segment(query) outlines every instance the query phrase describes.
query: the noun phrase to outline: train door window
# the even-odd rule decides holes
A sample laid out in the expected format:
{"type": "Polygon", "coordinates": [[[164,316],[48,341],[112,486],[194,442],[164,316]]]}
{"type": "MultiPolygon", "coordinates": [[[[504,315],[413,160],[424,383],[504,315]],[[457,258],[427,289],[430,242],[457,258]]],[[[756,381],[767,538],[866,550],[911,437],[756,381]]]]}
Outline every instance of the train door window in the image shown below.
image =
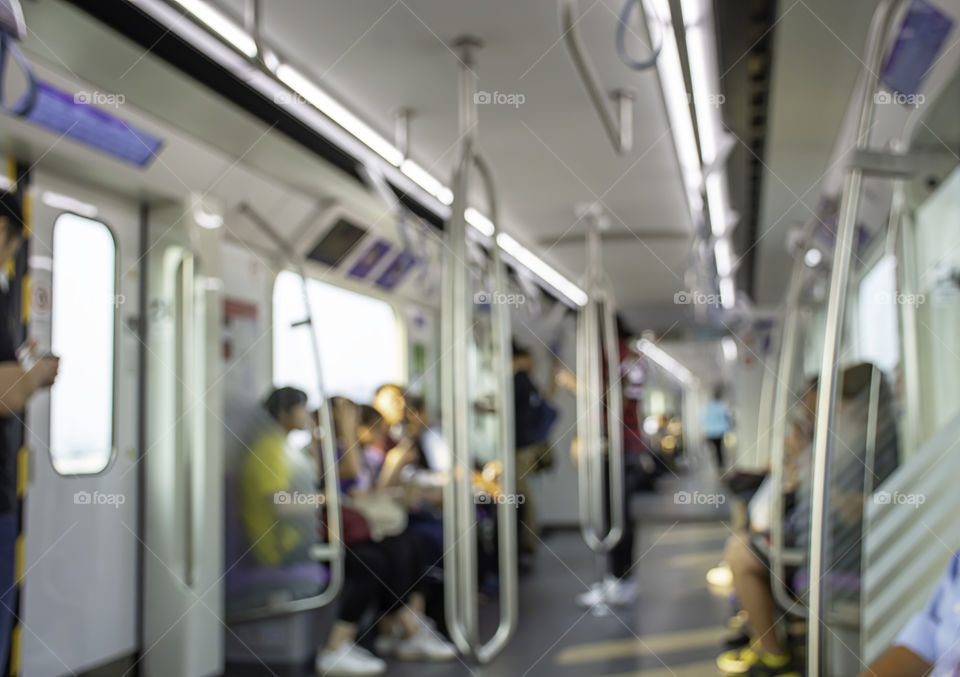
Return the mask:
{"type": "MultiPolygon", "coordinates": [[[[392,306],[385,301],[308,278],[307,285],[312,314],[315,321],[326,391],[332,395],[341,395],[362,403],[370,402],[377,387],[388,382],[402,382],[405,374],[403,340],[398,317],[392,306]]],[[[292,385],[309,393],[311,406],[318,404],[318,397],[309,329],[304,322],[306,318],[300,277],[292,272],[283,272],[278,276],[274,290],[274,384],[279,385],[292,385]]]]}
{"type": "Polygon", "coordinates": [[[115,321],[118,299],[116,287],[117,249],[112,233],[104,223],[65,212],[55,222],[53,232],[52,307],[51,350],[61,358],[60,374],[51,391],[50,418],[50,453],[54,468],[62,475],[96,474],[104,470],[111,460],[113,448],[115,321]]]}

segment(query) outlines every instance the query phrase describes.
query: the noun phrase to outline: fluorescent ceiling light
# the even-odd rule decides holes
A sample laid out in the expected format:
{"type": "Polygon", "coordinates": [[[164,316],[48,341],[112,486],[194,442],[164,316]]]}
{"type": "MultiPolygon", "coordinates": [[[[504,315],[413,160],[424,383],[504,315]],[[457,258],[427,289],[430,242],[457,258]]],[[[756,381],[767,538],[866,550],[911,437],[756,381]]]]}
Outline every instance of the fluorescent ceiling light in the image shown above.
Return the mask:
{"type": "Polygon", "coordinates": [[[732,253],[729,240],[725,238],[721,238],[716,241],[714,249],[716,258],[717,272],[721,278],[728,277],[732,271],[732,253]]]}
{"type": "Polygon", "coordinates": [[[727,196],[725,172],[717,170],[708,175],[705,181],[706,195],[712,233],[716,236],[721,236],[727,231],[729,210],[727,196]]]}
{"type": "Polygon", "coordinates": [[[408,177],[429,193],[438,199],[442,203],[446,205],[451,205],[454,199],[453,192],[441,182],[433,176],[426,170],[412,160],[408,159],[402,161],[400,167],[402,172],[408,177]]]}
{"type": "Polygon", "coordinates": [[[223,217],[219,214],[207,211],[202,205],[198,204],[193,211],[194,218],[197,224],[206,229],[213,230],[219,228],[223,225],[223,217]]]}
{"type": "Polygon", "coordinates": [[[534,254],[520,244],[507,233],[499,232],[496,242],[504,251],[511,256],[519,263],[524,266],[551,286],[579,306],[585,305],[588,300],[587,294],[581,289],[551,267],[534,254]]]}
{"type": "Polygon", "coordinates": [[[644,4],[648,26],[659,25],[662,45],[657,67],[673,138],[684,181],[692,216],[695,221],[702,211],[701,187],[703,182],[700,158],[696,143],[696,138],[691,117],[681,61],[672,23],[669,0],[646,0],[644,4]]]}
{"type": "Polygon", "coordinates": [[[252,58],[258,54],[256,42],[243,28],[235,23],[221,12],[203,0],[176,0],[177,3],[192,14],[203,23],[243,53],[252,58]]]}
{"type": "Polygon", "coordinates": [[[813,268],[819,265],[823,259],[823,253],[817,248],[814,247],[807,250],[804,256],[804,263],[809,267],[813,268]]]}
{"type": "Polygon", "coordinates": [[[724,336],[721,341],[721,347],[724,358],[727,362],[732,362],[736,360],[738,356],[738,350],[736,340],[729,336],[724,336]]]}
{"type": "Polygon", "coordinates": [[[731,309],[735,307],[736,301],[736,289],[734,281],[729,277],[720,278],[719,287],[721,298],[721,305],[726,309],[731,309]]]}
{"type": "Polygon", "coordinates": [[[495,227],[491,220],[472,207],[468,207],[465,211],[465,218],[467,222],[483,235],[490,238],[494,234],[495,227]]]}
{"type": "Polygon", "coordinates": [[[658,364],[670,374],[682,382],[689,385],[695,382],[696,380],[692,372],[668,353],[652,342],[647,339],[640,339],[636,345],[637,350],[658,364]]]}
{"type": "Polygon", "coordinates": [[[69,196],[51,191],[45,191],[42,195],[41,199],[43,203],[55,209],[60,209],[71,212],[90,218],[94,218],[98,216],[98,211],[97,207],[91,204],[69,196]]]}
{"type": "Polygon", "coordinates": [[[718,155],[718,138],[722,129],[719,108],[721,103],[716,48],[713,32],[714,26],[710,0],[681,0],[681,9],[685,32],[688,62],[691,79],[692,98],[697,119],[697,125],[704,165],[711,165],[718,155]]]}
{"type": "Polygon", "coordinates": [[[288,86],[303,97],[325,115],[338,124],[390,163],[399,167],[403,161],[403,154],[394,146],[329,95],[313,83],[310,79],[289,64],[280,64],[276,69],[276,76],[288,86]]]}

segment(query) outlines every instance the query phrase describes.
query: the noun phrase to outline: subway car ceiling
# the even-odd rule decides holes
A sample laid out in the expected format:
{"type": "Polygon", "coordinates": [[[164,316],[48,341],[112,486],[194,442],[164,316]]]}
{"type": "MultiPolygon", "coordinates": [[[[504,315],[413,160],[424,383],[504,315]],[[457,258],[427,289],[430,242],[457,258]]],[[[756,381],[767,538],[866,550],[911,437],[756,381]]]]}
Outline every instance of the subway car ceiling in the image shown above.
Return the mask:
{"type": "MultiPolygon", "coordinates": [[[[714,273],[708,226],[692,213],[657,73],[630,71],[606,45],[615,29],[620,2],[604,0],[585,9],[577,25],[605,89],[632,89],[635,97],[633,151],[616,156],[557,36],[556,3],[501,3],[468,12],[451,4],[397,3],[385,12],[379,5],[338,0],[318,6],[305,0],[284,0],[282,12],[262,2],[261,47],[310,77],[384,139],[392,138],[398,109],[410,110],[409,158],[443,184],[430,187],[441,196],[450,180],[457,142],[457,56],[449,44],[468,29],[486,41],[475,66],[480,90],[503,102],[479,107],[479,142],[495,172],[501,196],[501,228],[575,284],[585,268],[584,225],[577,206],[599,201],[610,225],[604,237],[603,259],[621,311],[632,325],[665,330],[705,321],[724,331],[752,308],[769,309],[783,297],[789,271],[791,234],[820,220],[829,223],[843,163],[837,156],[859,63],[849,45],[863,45],[873,1],[785,3],[753,5],[737,20],[736,10],[720,2],[716,18],[723,90],[752,93],[749,108],[739,99],[721,107],[729,151],[731,265],[739,301],[735,310],[705,318],[674,302],[676,293],[698,288],[714,273]],[[754,45],[747,53],[724,45],[754,45]]],[[[236,48],[207,31],[182,6],[149,0],[108,4],[90,0],[47,0],[25,4],[28,32],[23,47],[43,78],[69,91],[123,92],[122,116],[165,139],[165,146],[146,170],[134,171],[66,140],[49,149],[49,133],[10,118],[6,143],[22,159],[150,200],[182,200],[185,193],[203,193],[225,211],[229,236],[269,252],[276,248],[239,208],[245,205],[264,217],[307,256],[336,214],[397,242],[404,238],[384,200],[363,179],[363,165],[380,163],[394,193],[425,220],[439,226],[449,213],[448,199],[439,200],[274,79],[271,90],[236,48]],[[211,44],[219,59],[204,54],[211,44]]],[[[242,25],[244,2],[232,0],[215,6],[242,25]]],[[[635,35],[648,36],[644,19],[637,14],[635,35]]],[[[470,203],[482,208],[483,195],[474,194],[470,203]]]]}
{"type": "MultiPolygon", "coordinates": [[[[613,152],[557,36],[556,4],[550,2],[477,9],[470,17],[447,5],[418,8],[416,3],[398,4],[377,22],[373,3],[324,2],[324,20],[298,23],[291,18],[321,11],[318,5],[288,3],[280,13],[263,3],[262,43],[317,81],[385,138],[391,138],[397,108],[411,109],[410,158],[449,185],[456,145],[456,80],[459,63],[447,44],[468,28],[486,41],[476,64],[480,91],[525,97],[521,105],[480,106],[479,141],[496,174],[501,197],[501,227],[570,280],[577,282],[585,268],[584,225],[577,217],[577,205],[602,200],[611,226],[602,253],[621,311],[636,327],[658,317],[663,329],[689,320],[687,311],[673,304],[674,294],[687,288],[695,229],[691,215],[656,73],[635,73],[622,65],[612,50],[590,49],[605,88],[629,87],[636,92],[634,152],[618,158],[613,152]]],[[[336,202],[357,221],[398,237],[394,219],[375,192],[358,179],[360,154],[340,137],[315,132],[309,125],[212,62],[142,8],[150,4],[47,0],[25,5],[30,31],[23,46],[45,77],[74,92],[85,88],[125,94],[122,116],[158,133],[167,143],[155,162],[143,172],[132,172],[64,142],[39,161],[61,171],[81,170],[93,160],[114,171],[95,172],[122,190],[153,200],[182,196],[185,192],[207,192],[226,209],[229,232],[253,247],[273,247],[236,209],[245,201],[293,240],[306,233],[300,254],[306,255],[321,233],[310,217],[336,202]]],[[[616,23],[614,3],[604,2],[584,14],[578,26],[588,47],[607,42],[616,23]]],[[[445,218],[450,208],[428,195],[398,171],[388,176],[397,190],[417,197],[422,216],[445,218]]],[[[39,159],[48,144],[33,131],[13,121],[19,138],[37,137],[33,157],[39,159]]],[[[242,3],[225,3],[221,8],[230,15],[242,15],[242,3]]],[[[749,251],[751,243],[737,241],[735,251],[749,251]]],[[[478,194],[470,201],[480,208],[484,198],[478,194]]],[[[638,17],[638,33],[647,31],[638,17]]]]}

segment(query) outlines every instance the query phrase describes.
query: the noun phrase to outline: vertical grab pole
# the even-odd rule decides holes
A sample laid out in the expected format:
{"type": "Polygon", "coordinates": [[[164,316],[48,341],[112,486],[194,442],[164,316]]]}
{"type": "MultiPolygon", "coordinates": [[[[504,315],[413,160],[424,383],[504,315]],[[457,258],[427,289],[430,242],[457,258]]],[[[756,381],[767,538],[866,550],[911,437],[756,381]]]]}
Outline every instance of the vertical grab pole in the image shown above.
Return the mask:
{"type": "Polygon", "coordinates": [[[612,293],[603,280],[598,214],[593,210],[586,215],[590,222],[587,238],[587,280],[588,300],[578,319],[578,372],[577,387],[579,452],[578,457],[581,532],[588,546],[597,554],[608,552],[620,541],[624,530],[623,507],[623,453],[620,414],[622,410],[622,396],[619,386],[619,347],[617,342],[612,293]],[[603,456],[604,444],[601,410],[603,393],[607,391],[607,423],[608,477],[610,509],[610,525],[604,534],[603,456]],[[608,390],[605,390],[602,360],[604,349],[607,355],[607,370],[608,390]]]}
{"type": "Polygon", "coordinates": [[[442,315],[443,333],[443,421],[451,441],[452,461],[452,476],[446,488],[444,514],[446,558],[445,565],[445,600],[448,630],[455,644],[462,653],[472,655],[477,644],[476,590],[477,586],[475,539],[473,533],[474,508],[472,504],[471,463],[469,436],[468,343],[472,332],[468,277],[465,209],[467,204],[470,173],[473,163],[476,112],[473,98],[476,90],[475,75],[472,70],[472,50],[480,45],[472,38],[461,38],[455,45],[460,51],[459,102],[460,155],[454,179],[454,200],[448,228],[448,251],[445,258],[442,315]]]}
{"type": "MultiPolygon", "coordinates": [[[[819,677],[822,673],[822,628],[825,600],[823,578],[827,571],[824,553],[826,536],[829,526],[827,510],[829,474],[829,463],[832,447],[831,433],[837,396],[838,363],[845,303],[863,174],[857,165],[847,168],[842,195],[828,302],[814,440],[810,558],[810,619],[808,631],[808,677],[819,677]]],[[[866,56],[862,72],[863,85],[859,91],[859,116],[855,150],[860,151],[868,148],[875,103],[874,95],[878,85],[884,51],[884,42],[896,11],[906,0],[884,0],[877,8],[871,24],[866,56]]]]}
{"type": "MultiPolygon", "coordinates": [[[[499,589],[500,621],[493,637],[486,643],[476,649],[475,653],[480,663],[486,663],[503,649],[515,633],[519,614],[518,602],[517,523],[516,508],[508,501],[501,501],[497,507],[500,591],[499,589]]],[[[501,488],[503,495],[512,496],[516,494],[513,385],[512,381],[511,328],[508,304],[494,303],[492,309],[494,324],[494,338],[497,343],[498,376],[497,381],[497,407],[499,412],[498,459],[502,463],[501,488]]],[[[494,225],[492,256],[497,291],[506,290],[506,275],[496,238],[500,221],[492,172],[480,155],[474,155],[474,163],[485,185],[488,201],[488,216],[494,225]]],[[[471,594],[476,596],[475,587],[471,594]]]]}
{"type": "Polygon", "coordinates": [[[342,588],[344,577],[343,546],[341,538],[342,530],[342,517],[340,508],[339,480],[335,444],[335,433],[324,383],[316,325],[310,303],[306,277],[302,259],[284,239],[253,208],[242,202],[238,209],[243,213],[272,240],[280,251],[294,267],[300,279],[304,306],[311,338],[312,357],[314,361],[319,401],[318,410],[321,433],[320,447],[323,471],[324,494],[329,542],[326,548],[316,549],[312,557],[317,561],[329,561],[331,568],[330,582],[323,592],[313,599],[314,608],[328,604],[338,595],[342,588]]]}

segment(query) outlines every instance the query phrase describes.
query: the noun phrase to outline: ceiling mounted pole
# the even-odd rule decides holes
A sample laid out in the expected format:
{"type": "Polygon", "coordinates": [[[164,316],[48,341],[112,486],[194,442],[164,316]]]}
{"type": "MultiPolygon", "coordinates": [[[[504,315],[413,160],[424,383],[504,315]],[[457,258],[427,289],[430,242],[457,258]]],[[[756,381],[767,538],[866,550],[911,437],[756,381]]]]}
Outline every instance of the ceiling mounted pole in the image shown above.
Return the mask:
{"type": "Polygon", "coordinates": [[[500,622],[492,638],[483,644],[479,638],[477,559],[475,531],[477,516],[471,478],[475,460],[471,448],[471,415],[469,349],[474,331],[476,302],[473,296],[468,262],[466,210],[472,173],[475,169],[486,194],[488,216],[494,226],[490,255],[496,286],[491,297],[491,325],[496,367],[496,409],[498,416],[497,460],[502,464],[501,495],[508,497],[515,493],[514,431],[509,307],[496,301],[505,288],[506,275],[496,242],[498,220],[495,187],[492,172],[475,148],[477,120],[477,77],[473,69],[475,52],[481,45],[480,40],[470,35],[457,40],[454,45],[460,60],[459,105],[460,154],[454,179],[454,200],[448,225],[441,312],[443,425],[451,445],[453,471],[444,493],[445,581],[445,600],[448,630],[459,650],[483,664],[491,661],[507,644],[517,629],[518,609],[516,510],[509,500],[497,502],[500,592],[500,622]]]}

